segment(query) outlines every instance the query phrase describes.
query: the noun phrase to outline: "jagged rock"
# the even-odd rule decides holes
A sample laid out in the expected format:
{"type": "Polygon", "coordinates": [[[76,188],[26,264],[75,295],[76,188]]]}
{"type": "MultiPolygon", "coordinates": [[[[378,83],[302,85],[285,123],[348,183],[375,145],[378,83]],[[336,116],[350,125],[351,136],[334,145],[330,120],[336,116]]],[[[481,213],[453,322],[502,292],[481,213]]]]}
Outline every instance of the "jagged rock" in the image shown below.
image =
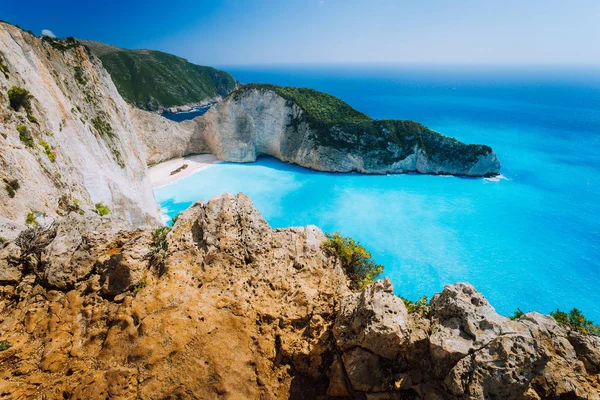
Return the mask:
{"type": "Polygon", "coordinates": [[[322,233],[317,227],[271,229],[245,195],[222,195],[205,204],[200,202],[182,213],[167,239],[168,248],[161,269],[151,267],[152,230],[114,231],[106,218],[67,217],[56,222],[56,235],[44,234],[39,241],[25,233],[16,242],[22,249],[21,260],[28,255],[35,261],[37,252],[48,255],[48,249],[60,249],[53,269],[73,284],[60,291],[28,270],[17,283],[0,287],[0,340],[7,340],[12,347],[0,353],[0,394],[8,398],[84,399],[93,398],[296,398],[316,398],[327,395],[363,399],[576,399],[599,400],[600,378],[598,371],[599,339],[567,330],[550,317],[532,312],[515,321],[499,316],[481,294],[468,284],[449,285],[431,300],[431,314],[407,313],[388,280],[374,283],[360,293],[350,293],[341,265],[321,251],[322,233]],[[67,255],[69,246],[82,247],[76,232],[91,238],[81,258],[87,267],[97,258],[89,275],[71,271],[67,255]],[[25,237],[33,238],[29,248],[22,243],[25,237]],[[136,286],[142,276],[146,285],[136,286]]]}
{"type": "Polygon", "coordinates": [[[98,217],[94,214],[83,216],[76,213],[72,213],[59,221],[51,227],[56,233],[56,237],[43,251],[41,255],[41,264],[43,268],[43,278],[49,286],[61,289],[68,289],[73,287],[76,283],[85,279],[92,273],[101,255],[108,250],[110,246],[114,246],[114,241],[118,232],[126,228],[118,220],[98,217]]]}
{"type": "Polygon", "coordinates": [[[0,282],[9,283],[16,283],[20,281],[22,276],[22,266],[20,262],[21,254],[21,249],[13,242],[11,242],[2,249],[0,245],[0,282]]]}
{"type": "MultiPolygon", "coordinates": [[[[332,360],[333,344],[331,333],[337,299],[349,292],[341,267],[319,248],[325,235],[315,227],[272,230],[245,195],[225,195],[211,200],[208,204],[198,203],[183,213],[167,238],[168,252],[161,274],[145,264],[152,235],[150,231],[121,231],[113,241],[105,234],[105,243],[93,240],[100,250],[87,252],[86,261],[99,253],[97,266],[88,277],[66,292],[33,285],[19,289],[24,301],[1,311],[2,329],[16,352],[36,365],[29,373],[0,375],[12,383],[0,387],[14,397],[25,396],[34,381],[47,399],[108,397],[107,393],[124,398],[213,398],[221,396],[236,398],[284,398],[292,392],[307,389],[298,383],[300,379],[324,383],[321,393],[326,393],[327,373],[332,360]],[[119,253],[117,266],[143,272],[147,285],[135,291],[127,290],[114,297],[125,285],[110,293],[111,268],[106,268],[119,253]],[[122,381],[120,392],[112,386],[122,381]]],[[[0,352],[0,371],[13,371],[20,367],[0,352]]],[[[62,243],[71,234],[61,229],[55,239],[62,243]]],[[[311,390],[321,387],[311,383],[311,390]]]]}
{"type": "Polygon", "coordinates": [[[327,395],[333,397],[347,397],[351,394],[348,389],[348,381],[346,373],[344,367],[343,363],[339,355],[336,355],[334,360],[330,368],[328,373],[329,383],[327,391],[327,395]]]}
{"type": "Polygon", "coordinates": [[[393,376],[387,372],[382,358],[375,354],[360,347],[356,347],[343,353],[342,358],[344,367],[352,388],[356,391],[367,392],[376,392],[389,391],[393,386],[393,376]]]}
{"type": "Polygon", "coordinates": [[[102,293],[110,296],[114,296],[131,289],[137,284],[141,283],[145,284],[144,276],[149,267],[153,250],[153,236],[151,232],[138,231],[130,234],[123,235],[117,240],[116,247],[119,251],[110,251],[106,260],[99,260],[102,264],[99,268],[101,275],[102,293]]]}
{"type": "Polygon", "coordinates": [[[368,286],[362,292],[350,294],[342,300],[340,310],[333,330],[337,345],[344,351],[357,347],[361,347],[383,358],[394,359],[407,346],[409,337],[407,329],[408,313],[402,300],[393,294],[393,287],[389,278],[382,280],[368,286]]]}
{"type": "Polygon", "coordinates": [[[497,314],[494,309],[487,301],[472,285],[465,283],[460,283],[452,285],[447,285],[442,292],[433,296],[431,302],[432,314],[438,322],[433,326],[430,338],[430,350],[435,369],[441,377],[445,376],[457,362],[477,349],[483,348],[499,335],[507,334],[516,332],[517,326],[510,320],[497,314]]]}
{"type": "Polygon", "coordinates": [[[589,374],[600,374],[600,337],[581,334],[575,331],[569,332],[568,340],[573,347],[577,355],[577,358],[583,362],[586,369],[589,374]]]}

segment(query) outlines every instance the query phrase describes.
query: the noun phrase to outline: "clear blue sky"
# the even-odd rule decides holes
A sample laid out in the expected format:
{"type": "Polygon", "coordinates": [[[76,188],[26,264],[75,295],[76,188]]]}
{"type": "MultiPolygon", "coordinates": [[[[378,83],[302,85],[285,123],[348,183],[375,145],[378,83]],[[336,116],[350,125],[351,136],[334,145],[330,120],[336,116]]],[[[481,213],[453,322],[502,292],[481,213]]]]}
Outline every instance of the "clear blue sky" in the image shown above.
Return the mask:
{"type": "Polygon", "coordinates": [[[56,35],[92,39],[128,48],[151,48],[177,54],[197,63],[211,65],[310,63],[531,64],[569,64],[600,65],[600,0],[289,0],[156,1],[74,1],[2,0],[0,19],[17,24],[38,34],[44,29],[52,30],[56,35]]]}

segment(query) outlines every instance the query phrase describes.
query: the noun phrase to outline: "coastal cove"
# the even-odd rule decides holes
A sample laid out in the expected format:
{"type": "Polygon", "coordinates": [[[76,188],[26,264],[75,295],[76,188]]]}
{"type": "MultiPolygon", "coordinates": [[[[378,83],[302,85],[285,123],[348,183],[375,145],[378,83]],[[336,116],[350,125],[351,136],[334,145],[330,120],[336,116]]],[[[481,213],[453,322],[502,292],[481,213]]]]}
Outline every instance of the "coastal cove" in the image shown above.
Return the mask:
{"type": "Polygon", "coordinates": [[[480,290],[502,314],[511,315],[518,306],[525,311],[549,312],[555,309],[581,308],[592,320],[600,320],[600,274],[598,245],[600,189],[597,177],[600,166],[597,147],[600,122],[593,102],[600,91],[597,84],[583,88],[563,73],[558,75],[502,73],[494,71],[474,77],[448,72],[443,80],[427,73],[359,70],[280,69],[231,71],[239,81],[268,81],[283,85],[309,86],[332,93],[373,117],[405,118],[417,120],[435,130],[468,143],[486,143],[494,148],[502,162],[502,177],[495,180],[417,175],[374,176],[320,173],[265,158],[253,164],[222,163],[155,190],[156,199],[171,217],[198,200],[206,200],[222,192],[247,193],[272,227],[316,225],[328,232],[339,231],[358,240],[372,252],[377,262],[386,265],[385,275],[391,278],[397,293],[412,299],[438,292],[448,283],[467,280],[480,290]]]}

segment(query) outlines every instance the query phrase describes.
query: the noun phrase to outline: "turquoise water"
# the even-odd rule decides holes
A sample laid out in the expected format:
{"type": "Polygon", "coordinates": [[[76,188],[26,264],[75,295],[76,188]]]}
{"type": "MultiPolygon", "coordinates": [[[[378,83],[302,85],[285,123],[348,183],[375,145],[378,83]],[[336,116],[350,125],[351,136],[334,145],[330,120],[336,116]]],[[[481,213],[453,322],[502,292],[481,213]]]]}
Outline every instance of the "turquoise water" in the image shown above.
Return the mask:
{"type": "Polygon", "coordinates": [[[447,282],[468,281],[485,294],[500,313],[510,315],[518,307],[526,311],[548,312],[558,307],[562,309],[579,308],[591,319],[600,321],[600,109],[600,79],[589,71],[520,71],[502,70],[464,71],[447,69],[415,70],[384,68],[326,68],[274,68],[270,70],[230,70],[239,81],[260,81],[312,87],[335,94],[375,118],[405,118],[417,120],[440,132],[467,142],[489,144],[495,149],[502,163],[503,179],[494,180],[412,175],[380,176],[319,173],[265,158],[254,164],[219,164],[154,192],[168,215],[173,216],[196,201],[224,192],[243,192],[250,196],[267,221],[274,227],[314,224],[326,231],[339,231],[358,240],[373,253],[376,261],[386,266],[385,274],[392,279],[397,293],[413,299],[440,291],[447,282]]]}

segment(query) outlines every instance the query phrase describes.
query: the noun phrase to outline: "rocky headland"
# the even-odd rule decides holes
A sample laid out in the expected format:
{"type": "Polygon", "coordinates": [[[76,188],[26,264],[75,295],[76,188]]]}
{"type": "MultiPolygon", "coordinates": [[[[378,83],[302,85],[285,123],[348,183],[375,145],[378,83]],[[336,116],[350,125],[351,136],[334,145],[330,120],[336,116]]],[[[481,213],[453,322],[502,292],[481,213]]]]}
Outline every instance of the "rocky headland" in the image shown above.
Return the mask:
{"type": "Polygon", "coordinates": [[[405,173],[445,174],[471,176],[492,176],[500,173],[500,162],[492,149],[484,145],[468,145],[435,132],[416,122],[396,120],[373,120],[335,97],[309,89],[300,89],[267,85],[245,85],[233,92],[203,115],[180,123],[162,120],[155,114],[136,109],[132,110],[134,123],[149,156],[147,163],[152,164],[189,154],[210,153],[224,161],[237,162],[254,162],[259,156],[271,156],[283,161],[320,171],[339,172],[357,172],[370,174],[405,173]]]}

